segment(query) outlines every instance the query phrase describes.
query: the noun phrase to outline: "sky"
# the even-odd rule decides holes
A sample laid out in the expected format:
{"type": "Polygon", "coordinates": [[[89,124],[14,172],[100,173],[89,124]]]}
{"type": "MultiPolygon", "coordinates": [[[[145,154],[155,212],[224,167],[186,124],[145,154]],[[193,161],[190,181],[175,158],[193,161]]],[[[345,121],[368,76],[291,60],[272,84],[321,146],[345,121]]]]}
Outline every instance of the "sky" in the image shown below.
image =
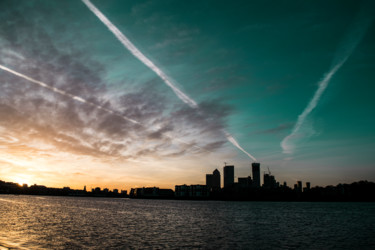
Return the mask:
{"type": "Polygon", "coordinates": [[[375,3],[371,1],[175,1],[70,0],[20,1],[2,0],[0,4],[0,180],[31,184],[35,183],[53,187],[90,188],[95,186],[124,189],[146,186],[169,188],[182,184],[205,184],[205,175],[217,169],[223,174],[224,162],[235,166],[235,177],[251,176],[251,162],[261,162],[261,172],[270,170],[279,182],[286,182],[291,186],[298,180],[321,186],[365,180],[375,181],[375,32],[375,3]]]}

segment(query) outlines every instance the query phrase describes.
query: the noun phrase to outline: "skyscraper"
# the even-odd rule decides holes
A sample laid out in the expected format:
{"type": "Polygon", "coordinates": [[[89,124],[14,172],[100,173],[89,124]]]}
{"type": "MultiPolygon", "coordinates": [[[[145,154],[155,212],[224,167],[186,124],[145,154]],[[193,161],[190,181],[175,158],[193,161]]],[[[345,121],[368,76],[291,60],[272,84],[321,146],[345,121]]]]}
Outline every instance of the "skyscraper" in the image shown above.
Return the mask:
{"type": "Polygon", "coordinates": [[[234,166],[232,165],[226,165],[228,166],[224,166],[224,188],[227,188],[233,186],[234,182],[234,166]]]}
{"type": "Polygon", "coordinates": [[[221,178],[220,173],[216,168],[213,172],[212,187],[215,190],[220,190],[221,186],[221,178]]]}
{"type": "Polygon", "coordinates": [[[260,163],[254,163],[256,162],[252,163],[252,168],[253,182],[253,186],[256,187],[260,187],[260,163]]]}
{"type": "Polygon", "coordinates": [[[220,190],[221,186],[220,173],[216,168],[213,172],[213,174],[206,174],[206,185],[209,191],[216,191],[220,190]]]}
{"type": "Polygon", "coordinates": [[[211,190],[213,187],[213,174],[206,174],[206,185],[209,191],[211,191],[211,190]]]}
{"type": "Polygon", "coordinates": [[[297,181],[297,190],[298,192],[302,192],[302,181],[297,181]]]}

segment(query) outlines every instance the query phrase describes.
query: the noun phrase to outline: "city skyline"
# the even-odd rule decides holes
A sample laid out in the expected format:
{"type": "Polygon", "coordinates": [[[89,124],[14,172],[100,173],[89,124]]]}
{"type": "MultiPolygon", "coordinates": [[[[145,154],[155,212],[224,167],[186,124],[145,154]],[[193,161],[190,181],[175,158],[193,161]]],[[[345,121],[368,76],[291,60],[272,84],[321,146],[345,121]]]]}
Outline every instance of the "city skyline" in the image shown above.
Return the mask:
{"type": "MultiPolygon", "coordinates": [[[[297,184],[301,189],[303,182],[299,180],[291,185],[288,185],[286,181],[279,182],[267,167],[267,171],[263,171],[263,178],[261,178],[260,167],[260,163],[253,162],[252,167],[252,173],[247,176],[239,176],[235,175],[235,166],[225,164],[222,171],[223,175],[221,177],[221,173],[217,168],[211,173],[213,174],[206,173],[206,178],[205,183],[194,182],[194,183],[175,184],[175,189],[178,186],[197,186],[207,188],[206,190],[207,194],[225,190],[231,190],[234,188],[249,188],[255,190],[261,188],[274,188],[287,187],[296,189],[297,184]],[[223,182],[220,182],[222,178],[223,182]]],[[[113,191],[106,187],[94,186],[90,186],[89,189],[92,193],[97,192],[106,191],[107,193],[113,191]]],[[[45,187],[47,186],[35,183],[29,186],[27,183],[7,182],[13,184],[17,184],[21,187],[45,187]]],[[[89,192],[85,184],[83,189],[78,188],[76,191],[80,191],[89,192]]],[[[158,187],[147,187],[140,185],[143,187],[130,187],[130,189],[145,188],[160,188],[158,187]]],[[[66,185],[61,189],[66,190],[75,190],[66,185]]],[[[306,183],[306,187],[310,188],[311,184],[308,180],[306,183]]],[[[113,192],[119,193],[118,189],[114,187],[113,192]]],[[[129,190],[123,190],[119,190],[126,193],[129,190]]],[[[360,180],[360,182],[367,182],[367,180],[360,180]]],[[[58,188],[56,187],[46,187],[49,188],[58,188]]],[[[339,183],[343,184],[347,185],[347,183],[339,183]]],[[[315,187],[319,189],[319,186],[315,187]]]]}
{"type": "MultiPolygon", "coordinates": [[[[189,183],[185,183],[182,185],[198,185],[207,186],[208,190],[217,190],[221,189],[230,188],[237,184],[240,184],[241,180],[239,179],[246,179],[246,181],[250,180],[251,184],[250,186],[254,188],[258,188],[267,185],[264,180],[264,178],[268,178],[270,175],[274,179],[276,184],[275,176],[271,175],[269,167],[267,167],[267,171],[263,171],[263,181],[262,181],[260,169],[260,163],[253,162],[252,165],[252,169],[248,176],[239,176],[235,175],[235,165],[227,165],[225,162],[222,170],[223,176],[217,168],[210,174],[206,173],[206,178],[205,183],[197,182],[189,183]]],[[[9,181],[7,182],[16,183],[22,186],[45,186],[40,183],[35,183],[31,184],[9,181]]],[[[101,188],[109,190],[107,187],[103,187],[95,185],[90,185],[88,189],[101,189],[101,188]]],[[[293,187],[293,184],[288,186],[284,180],[281,184],[289,187],[293,187]]],[[[71,188],[68,186],[63,184],[64,188],[71,188]]],[[[86,185],[84,185],[83,190],[87,191],[86,190],[86,185]]],[[[135,187],[128,187],[131,188],[140,188],[137,186],[135,187]]],[[[50,187],[53,188],[63,188],[61,187],[50,187]]],[[[118,188],[113,188],[113,190],[118,190],[118,188]]],[[[180,184],[175,183],[175,186],[180,184]]],[[[80,190],[80,187],[75,189],[80,190]]],[[[144,188],[145,186],[139,185],[144,188]]],[[[307,183],[311,183],[308,180],[307,183]]],[[[301,182],[300,180],[296,183],[301,182]]]]}
{"type": "MultiPolygon", "coordinates": [[[[375,181],[375,107],[374,94],[375,50],[374,3],[370,1],[305,1],[272,2],[273,9],[264,1],[208,1],[204,2],[144,1],[82,1],[3,1],[0,5],[0,180],[57,187],[68,185],[73,188],[104,186],[113,189],[147,186],[170,188],[183,183],[205,183],[206,174],[218,169],[224,177],[223,162],[236,166],[235,178],[251,176],[253,162],[260,162],[261,175],[269,167],[280,182],[295,183],[299,180],[321,186],[362,180],[375,181]]],[[[222,177],[221,186],[226,182],[222,177]]]]}

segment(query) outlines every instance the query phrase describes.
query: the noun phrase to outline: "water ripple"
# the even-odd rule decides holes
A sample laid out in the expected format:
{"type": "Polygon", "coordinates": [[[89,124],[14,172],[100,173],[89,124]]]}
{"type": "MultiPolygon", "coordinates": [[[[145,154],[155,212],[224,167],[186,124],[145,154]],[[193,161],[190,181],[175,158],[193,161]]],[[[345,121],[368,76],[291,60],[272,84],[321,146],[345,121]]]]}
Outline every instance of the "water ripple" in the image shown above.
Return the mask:
{"type": "Polygon", "coordinates": [[[246,202],[138,200],[77,197],[54,197],[20,196],[10,196],[0,195],[0,248],[23,249],[94,249],[185,248],[224,249],[272,249],[276,248],[289,249],[370,249],[375,245],[375,210],[375,203],[309,203],[277,202],[246,202]]]}

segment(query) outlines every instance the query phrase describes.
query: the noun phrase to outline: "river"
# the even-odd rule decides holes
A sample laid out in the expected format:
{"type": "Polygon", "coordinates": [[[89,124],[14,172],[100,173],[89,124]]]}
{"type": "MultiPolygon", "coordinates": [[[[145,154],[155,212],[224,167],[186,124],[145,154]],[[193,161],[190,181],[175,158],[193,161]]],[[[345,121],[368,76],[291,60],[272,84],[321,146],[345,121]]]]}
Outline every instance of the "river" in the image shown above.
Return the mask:
{"type": "Polygon", "coordinates": [[[149,249],[181,248],[222,249],[375,249],[375,203],[284,202],[243,202],[207,201],[149,200],[74,197],[31,196],[0,195],[0,249],[149,249]]]}

